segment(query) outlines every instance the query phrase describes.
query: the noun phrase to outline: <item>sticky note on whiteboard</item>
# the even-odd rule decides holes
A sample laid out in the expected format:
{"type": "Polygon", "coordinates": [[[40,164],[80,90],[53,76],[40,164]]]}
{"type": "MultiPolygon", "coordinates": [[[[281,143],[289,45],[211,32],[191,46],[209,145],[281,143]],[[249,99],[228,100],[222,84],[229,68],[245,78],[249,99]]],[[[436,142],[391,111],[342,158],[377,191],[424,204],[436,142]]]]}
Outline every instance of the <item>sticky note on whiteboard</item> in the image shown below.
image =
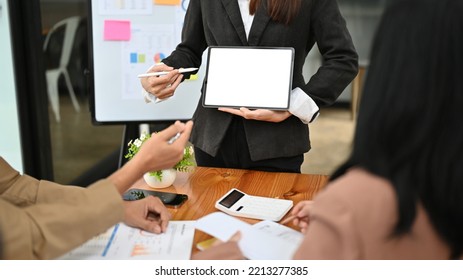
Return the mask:
{"type": "Polygon", "coordinates": [[[154,4],[161,5],[180,5],[181,0],[153,0],[154,4]]]}
{"type": "Polygon", "coordinates": [[[104,40],[107,41],[129,41],[131,37],[131,26],[130,21],[124,20],[105,20],[104,23],[104,40]]]}

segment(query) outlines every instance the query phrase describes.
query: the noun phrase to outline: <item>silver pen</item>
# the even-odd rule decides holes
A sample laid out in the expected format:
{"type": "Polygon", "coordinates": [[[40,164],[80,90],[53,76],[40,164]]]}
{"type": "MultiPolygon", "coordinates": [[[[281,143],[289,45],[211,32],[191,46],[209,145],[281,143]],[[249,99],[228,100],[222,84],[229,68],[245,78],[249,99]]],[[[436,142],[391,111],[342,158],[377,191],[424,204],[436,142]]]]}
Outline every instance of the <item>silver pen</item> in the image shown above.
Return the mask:
{"type": "Polygon", "coordinates": [[[177,132],[176,135],[175,135],[171,138],[168,140],[168,144],[172,144],[180,137],[181,133],[179,132],[177,132]]]}
{"type": "MultiPolygon", "coordinates": [[[[158,72],[152,72],[141,74],[140,74],[136,77],[141,78],[156,76],[161,76],[166,75],[171,72],[169,71],[162,71],[158,72]]],[[[183,73],[192,72],[198,70],[198,68],[193,68],[193,67],[191,68],[182,68],[178,69],[178,73],[183,73]]]]}

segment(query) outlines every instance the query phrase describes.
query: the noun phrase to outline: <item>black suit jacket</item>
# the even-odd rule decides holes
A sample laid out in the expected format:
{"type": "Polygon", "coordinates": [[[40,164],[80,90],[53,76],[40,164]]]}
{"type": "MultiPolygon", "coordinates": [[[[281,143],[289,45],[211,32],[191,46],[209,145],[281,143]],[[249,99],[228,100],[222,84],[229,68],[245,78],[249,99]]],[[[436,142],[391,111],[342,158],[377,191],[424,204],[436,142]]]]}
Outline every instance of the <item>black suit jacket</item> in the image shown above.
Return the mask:
{"type": "MultiPolygon", "coordinates": [[[[202,54],[208,46],[254,46],[293,47],[295,51],[295,59],[293,75],[293,88],[299,87],[306,93],[320,106],[331,105],[358,73],[358,57],[344,20],[340,14],[336,0],[302,0],[300,12],[288,26],[271,20],[267,12],[266,1],[264,0],[255,15],[248,39],[247,39],[237,0],[190,0],[182,33],[182,41],[171,55],[162,61],[166,64],[175,67],[200,67],[202,54]],[[323,64],[315,75],[306,83],[301,72],[307,55],[316,42],[323,57],[323,64]]],[[[292,116],[280,123],[272,123],[263,121],[243,120],[245,131],[252,160],[258,160],[299,155],[308,151],[310,147],[308,126],[300,121],[297,117],[292,116]]],[[[201,99],[193,117],[195,123],[190,141],[197,147],[213,156],[215,156],[232,118],[231,114],[221,112],[216,109],[203,108],[201,99]]]]}

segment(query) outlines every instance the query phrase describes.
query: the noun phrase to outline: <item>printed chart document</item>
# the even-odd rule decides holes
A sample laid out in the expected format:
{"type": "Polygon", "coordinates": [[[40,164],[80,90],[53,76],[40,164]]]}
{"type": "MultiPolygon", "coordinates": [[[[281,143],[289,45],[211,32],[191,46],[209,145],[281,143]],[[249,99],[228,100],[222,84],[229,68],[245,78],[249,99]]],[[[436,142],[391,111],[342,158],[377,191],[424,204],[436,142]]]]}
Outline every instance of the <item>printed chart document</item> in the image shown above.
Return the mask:
{"type": "Polygon", "coordinates": [[[120,223],[109,229],[104,233],[93,238],[79,247],[59,258],[60,259],[71,259],[75,260],[84,259],[134,259],[185,260],[190,259],[195,227],[194,226],[195,221],[170,221],[166,233],[160,234],[155,234],[135,228],[129,227],[122,223],[120,223]]]}
{"type": "Polygon", "coordinates": [[[251,225],[238,219],[221,212],[216,212],[200,218],[196,222],[196,229],[200,230],[222,241],[226,241],[237,231],[241,231],[241,238],[238,244],[245,257],[255,260],[290,260],[301,243],[303,238],[303,234],[290,228],[268,220],[251,225]]]}

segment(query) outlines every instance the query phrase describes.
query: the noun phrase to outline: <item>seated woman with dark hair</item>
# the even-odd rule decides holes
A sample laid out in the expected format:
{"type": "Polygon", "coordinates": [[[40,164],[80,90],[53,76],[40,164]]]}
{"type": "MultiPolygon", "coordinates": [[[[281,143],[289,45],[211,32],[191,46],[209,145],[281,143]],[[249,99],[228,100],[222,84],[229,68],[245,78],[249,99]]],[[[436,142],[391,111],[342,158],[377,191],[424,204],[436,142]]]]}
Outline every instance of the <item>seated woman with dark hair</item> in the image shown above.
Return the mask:
{"type": "Polygon", "coordinates": [[[300,203],[292,211],[301,218],[295,222],[304,229],[306,236],[295,257],[301,259],[457,259],[463,256],[463,130],[461,126],[463,113],[463,0],[406,0],[395,2],[386,10],[376,36],[369,70],[360,107],[352,155],[334,174],[329,185],[315,200],[313,204],[300,203]]]}

